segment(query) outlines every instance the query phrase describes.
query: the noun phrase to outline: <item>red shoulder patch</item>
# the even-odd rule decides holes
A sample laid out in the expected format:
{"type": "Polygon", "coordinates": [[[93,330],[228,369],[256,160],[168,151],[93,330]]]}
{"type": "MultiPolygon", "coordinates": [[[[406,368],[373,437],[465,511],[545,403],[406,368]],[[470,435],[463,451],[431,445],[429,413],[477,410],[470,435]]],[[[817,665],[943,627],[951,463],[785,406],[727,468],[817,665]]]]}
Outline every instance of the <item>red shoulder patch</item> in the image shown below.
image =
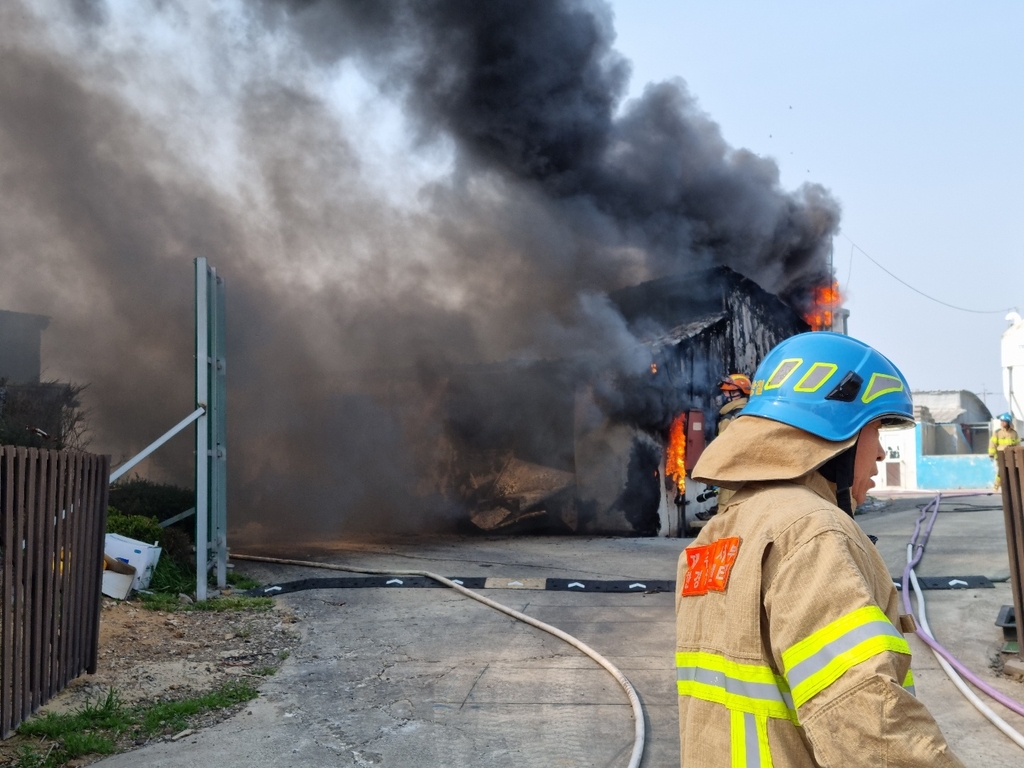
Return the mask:
{"type": "Polygon", "coordinates": [[[725,591],[731,570],[737,556],[740,543],[739,537],[730,537],[717,540],[708,545],[686,548],[687,568],[681,592],[682,596],[697,596],[706,594],[710,591],[725,591]]]}

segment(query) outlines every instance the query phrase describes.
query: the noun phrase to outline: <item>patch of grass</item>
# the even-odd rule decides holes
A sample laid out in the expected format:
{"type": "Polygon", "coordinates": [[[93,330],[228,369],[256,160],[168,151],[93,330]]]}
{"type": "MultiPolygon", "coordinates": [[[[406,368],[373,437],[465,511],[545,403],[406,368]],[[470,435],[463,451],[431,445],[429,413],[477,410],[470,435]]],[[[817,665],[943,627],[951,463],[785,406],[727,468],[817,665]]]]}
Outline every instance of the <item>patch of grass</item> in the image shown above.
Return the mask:
{"type": "Polygon", "coordinates": [[[246,611],[265,612],[271,610],[273,606],[273,598],[263,597],[254,597],[230,595],[210,598],[205,602],[197,602],[189,604],[180,602],[177,594],[155,592],[151,594],[141,594],[142,607],[148,610],[169,612],[180,611],[246,611]]]}
{"type": "Polygon", "coordinates": [[[28,746],[22,746],[17,749],[17,757],[13,764],[15,768],[49,768],[52,764],[49,759],[52,748],[44,754],[28,746]]]}
{"type": "Polygon", "coordinates": [[[138,593],[141,600],[141,607],[148,610],[157,611],[173,612],[184,608],[186,606],[179,599],[177,594],[173,594],[160,592],[155,592],[150,594],[138,593]]]}
{"type": "Polygon", "coordinates": [[[180,593],[193,594],[196,588],[196,577],[194,565],[185,565],[171,557],[162,556],[159,560],[152,576],[149,587],[152,591],[157,592],[169,593],[175,596],[180,593]]]}
{"type": "Polygon", "coordinates": [[[290,651],[286,650],[282,650],[277,654],[279,659],[283,661],[288,659],[290,656],[290,651]]]}
{"type": "Polygon", "coordinates": [[[19,734],[31,737],[38,737],[51,742],[44,753],[28,746],[19,749],[16,765],[20,768],[55,768],[79,757],[90,754],[112,754],[115,750],[115,740],[138,723],[137,715],[125,705],[116,691],[111,689],[104,698],[86,704],[73,712],[61,714],[49,713],[25,722],[18,729],[19,734]]]}
{"type": "Polygon", "coordinates": [[[271,676],[277,673],[277,667],[264,666],[257,668],[253,669],[252,674],[259,676],[271,676]]]}
{"type": "Polygon", "coordinates": [[[259,582],[245,575],[233,572],[229,572],[226,579],[228,584],[240,590],[247,591],[261,586],[259,582]]]}
{"type": "Polygon", "coordinates": [[[180,610],[195,611],[243,611],[248,610],[263,612],[271,610],[273,606],[273,599],[268,597],[254,597],[229,595],[212,598],[206,601],[180,606],[180,610]]]}
{"type": "Polygon", "coordinates": [[[69,760],[89,754],[113,754],[115,747],[114,741],[110,738],[96,733],[86,732],[68,733],[62,740],[63,751],[69,760]]]}
{"type": "Polygon", "coordinates": [[[135,719],[130,711],[124,704],[115,690],[111,689],[103,699],[87,703],[82,707],[70,713],[49,713],[27,721],[19,727],[18,731],[21,735],[42,737],[55,741],[65,739],[68,735],[95,730],[105,730],[120,734],[135,725],[135,719]]]}
{"type": "Polygon", "coordinates": [[[209,693],[195,698],[157,704],[150,707],[142,716],[142,730],[150,734],[165,729],[176,732],[185,729],[187,725],[187,718],[206,711],[225,708],[254,698],[259,694],[255,688],[245,683],[228,683],[209,693]]]}
{"type": "Polygon", "coordinates": [[[58,768],[77,758],[93,754],[111,754],[117,751],[117,741],[125,733],[149,736],[163,732],[177,732],[185,729],[191,717],[211,710],[222,709],[256,698],[259,692],[250,684],[233,682],[202,695],[179,701],[163,702],[141,707],[126,707],[115,690],[111,690],[104,699],[89,703],[72,713],[43,715],[25,722],[17,729],[20,735],[41,738],[41,745],[19,747],[15,768],[58,768]]]}

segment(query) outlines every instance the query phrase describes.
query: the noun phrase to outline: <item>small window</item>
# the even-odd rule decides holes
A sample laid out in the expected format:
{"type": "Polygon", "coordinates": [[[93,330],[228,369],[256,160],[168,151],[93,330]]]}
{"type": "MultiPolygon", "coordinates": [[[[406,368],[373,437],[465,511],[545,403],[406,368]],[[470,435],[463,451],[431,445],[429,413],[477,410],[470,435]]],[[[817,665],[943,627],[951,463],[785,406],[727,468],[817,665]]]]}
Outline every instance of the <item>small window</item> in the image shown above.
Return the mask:
{"type": "Polygon", "coordinates": [[[802,364],[803,360],[799,358],[784,359],[769,377],[764,387],[765,390],[779,388],[802,364]]]}

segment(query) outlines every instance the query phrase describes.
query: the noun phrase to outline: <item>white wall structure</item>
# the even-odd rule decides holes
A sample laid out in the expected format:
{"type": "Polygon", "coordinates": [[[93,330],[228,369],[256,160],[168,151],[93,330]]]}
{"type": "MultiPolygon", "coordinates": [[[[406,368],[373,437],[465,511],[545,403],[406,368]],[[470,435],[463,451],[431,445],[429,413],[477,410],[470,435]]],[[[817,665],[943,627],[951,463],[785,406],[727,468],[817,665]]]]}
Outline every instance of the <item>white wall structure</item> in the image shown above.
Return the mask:
{"type": "Polygon", "coordinates": [[[923,489],[928,490],[977,489],[991,488],[995,477],[992,463],[987,454],[991,417],[989,410],[974,393],[965,390],[912,392],[916,425],[908,428],[880,430],[880,438],[886,458],[877,464],[876,487],[879,491],[923,489]]]}
{"type": "Polygon", "coordinates": [[[1024,319],[1016,312],[1011,312],[1006,317],[1010,325],[1002,335],[1001,350],[1001,363],[1003,370],[1003,384],[1004,396],[1009,403],[1018,428],[1024,420],[1024,319]]]}
{"type": "Polygon", "coordinates": [[[878,463],[878,473],[875,478],[876,487],[880,489],[913,489],[917,487],[917,429],[913,426],[904,428],[884,429],[879,432],[880,440],[886,455],[885,459],[878,463]]]}

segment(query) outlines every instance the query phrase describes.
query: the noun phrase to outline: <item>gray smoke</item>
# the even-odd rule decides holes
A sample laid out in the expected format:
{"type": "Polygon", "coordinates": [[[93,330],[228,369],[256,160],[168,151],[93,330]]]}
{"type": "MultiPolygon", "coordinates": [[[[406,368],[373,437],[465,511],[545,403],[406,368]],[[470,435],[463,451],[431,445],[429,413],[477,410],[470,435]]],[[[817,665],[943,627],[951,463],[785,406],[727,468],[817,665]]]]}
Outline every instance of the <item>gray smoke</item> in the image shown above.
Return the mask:
{"type": "MultiPolygon", "coordinates": [[[[211,8],[200,0],[33,2],[11,0],[0,7],[0,177],[0,307],[52,315],[44,353],[53,374],[89,383],[96,448],[126,458],[191,410],[191,259],[206,255],[229,282],[229,419],[231,520],[311,533],[434,525],[445,508],[427,494],[452,367],[511,359],[576,359],[585,372],[637,373],[650,364],[621,317],[602,296],[608,290],[682,270],[727,264],[798,307],[827,274],[826,256],[839,205],[818,185],[783,191],[775,162],[729,146],[680,81],[650,85],[636,101],[624,102],[629,65],[615,50],[611,13],[602,3],[579,0],[237,0],[211,8]]],[[[156,475],[189,483],[190,450],[185,439],[157,457],[156,475]]]]}

